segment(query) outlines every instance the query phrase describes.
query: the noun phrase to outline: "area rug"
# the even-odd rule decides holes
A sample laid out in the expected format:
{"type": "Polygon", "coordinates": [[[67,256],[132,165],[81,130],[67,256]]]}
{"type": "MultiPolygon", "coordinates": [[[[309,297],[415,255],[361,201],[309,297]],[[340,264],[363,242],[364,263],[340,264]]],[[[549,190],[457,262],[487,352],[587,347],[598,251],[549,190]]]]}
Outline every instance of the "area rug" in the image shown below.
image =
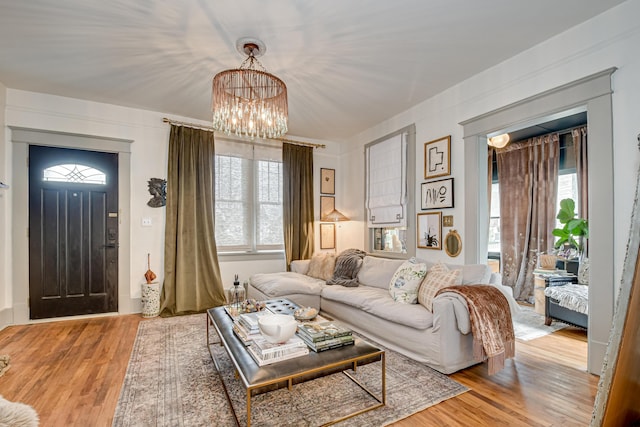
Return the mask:
{"type": "Polygon", "coordinates": [[[559,330],[567,327],[567,325],[560,322],[555,321],[549,326],[545,326],[545,318],[543,315],[536,313],[533,307],[522,305],[521,304],[519,312],[513,317],[515,335],[517,340],[526,341],[532,340],[552,333],[559,330]]]}
{"type": "MultiPolygon", "coordinates": [[[[114,417],[113,426],[234,426],[235,423],[206,345],[206,319],[204,314],[188,316],[146,320],[140,323],[138,332],[114,417]]],[[[282,389],[252,397],[252,426],[315,426],[349,413],[354,408],[360,408],[374,404],[373,399],[344,375],[340,373],[295,385],[292,390],[282,389]]],[[[467,391],[466,387],[424,365],[390,350],[386,350],[386,406],[360,415],[337,424],[341,426],[382,426],[398,420],[467,391]]],[[[235,378],[230,360],[221,346],[213,346],[215,353],[224,373],[224,378],[241,425],[246,425],[246,393],[239,379],[235,378]]],[[[354,375],[377,395],[380,390],[380,362],[359,367],[354,375]]],[[[217,341],[217,335],[212,330],[211,338],[217,341]]]]}

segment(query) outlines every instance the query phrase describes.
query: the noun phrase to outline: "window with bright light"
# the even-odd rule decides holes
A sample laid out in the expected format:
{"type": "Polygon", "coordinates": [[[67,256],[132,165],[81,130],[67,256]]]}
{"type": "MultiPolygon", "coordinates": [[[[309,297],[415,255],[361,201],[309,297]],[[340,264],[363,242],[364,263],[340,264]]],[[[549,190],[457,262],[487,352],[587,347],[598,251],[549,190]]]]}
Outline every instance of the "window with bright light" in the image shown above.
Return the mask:
{"type": "Polygon", "coordinates": [[[500,254],[500,210],[499,183],[492,183],[491,205],[490,214],[489,235],[488,246],[488,252],[491,254],[500,254]]]}
{"type": "Polygon", "coordinates": [[[43,172],[43,181],[50,181],[72,183],[106,185],[106,176],[104,172],[89,166],[78,164],[61,164],[46,168],[43,172]]]}
{"type": "MultiPolygon", "coordinates": [[[[281,160],[255,157],[252,149],[247,153],[245,147],[245,152],[239,151],[239,155],[225,154],[217,154],[215,158],[215,210],[216,218],[215,227],[218,252],[241,252],[248,253],[264,251],[282,250],[284,246],[282,216],[282,197],[283,175],[281,160]]],[[[216,142],[216,151],[218,151],[218,142],[216,142]]]]}

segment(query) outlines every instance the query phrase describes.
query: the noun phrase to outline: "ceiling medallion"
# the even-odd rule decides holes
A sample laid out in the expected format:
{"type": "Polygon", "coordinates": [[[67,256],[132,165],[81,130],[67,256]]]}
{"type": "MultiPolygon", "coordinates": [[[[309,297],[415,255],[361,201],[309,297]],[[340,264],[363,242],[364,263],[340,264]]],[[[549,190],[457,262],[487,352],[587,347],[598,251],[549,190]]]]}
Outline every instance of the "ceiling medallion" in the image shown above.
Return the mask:
{"type": "Polygon", "coordinates": [[[259,39],[243,38],[238,40],[236,46],[239,51],[247,56],[239,68],[226,70],[219,73],[213,78],[212,92],[213,128],[217,131],[242,137],[257,138],[279,138],[288,132],[288,112],[287,89],[285,83],[277,77],[267,72],[257,58],[265,53],[266,47],[259,39]]]}

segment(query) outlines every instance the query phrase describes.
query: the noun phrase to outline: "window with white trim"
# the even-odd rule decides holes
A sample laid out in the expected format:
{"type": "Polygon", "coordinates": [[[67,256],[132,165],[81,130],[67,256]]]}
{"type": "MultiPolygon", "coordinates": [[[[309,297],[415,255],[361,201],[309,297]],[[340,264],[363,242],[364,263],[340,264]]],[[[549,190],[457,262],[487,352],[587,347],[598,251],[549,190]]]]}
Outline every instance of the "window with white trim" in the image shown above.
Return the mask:
{"type": "Polygon", "coordinates": [[[366,243],[369,251],[387,256],[404,258],[415,254],[414,207],[414,180],[409,178],[415,176],[415,162],[407,160],[415,158],[415,126],[411,125],[365,145],[365,212],[368,230],[366,243]]]}
{"type": "Polygon", "coordinates": [[[282,187],[283,183],[281,149],[277,147],[267,147],[217,140],[215,162],[215,187],[216,243],[219,252],[236,252],[251,253],[265,251],[282,250],[284,246],[282,216],[282,187]]]}

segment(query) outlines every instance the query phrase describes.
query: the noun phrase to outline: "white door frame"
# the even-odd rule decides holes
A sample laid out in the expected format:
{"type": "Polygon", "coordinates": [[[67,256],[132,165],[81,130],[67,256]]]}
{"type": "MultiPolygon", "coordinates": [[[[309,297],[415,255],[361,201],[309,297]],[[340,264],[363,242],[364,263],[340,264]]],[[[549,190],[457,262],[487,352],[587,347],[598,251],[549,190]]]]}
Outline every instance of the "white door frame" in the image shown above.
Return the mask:
{"type": "Polygon", "coordinates": [[[588,157],[593,162],[588,170],[589,180],[590,265],[588,341],[588,372],[600,375],[609,339],[609,334],[613,319],[615,284],[614,257],[614,231],[612,218],[614,218],[613,153],[613,122],[611,76],[617,68],[611,68],[460,123],[464,128],[465,154],[465,211],[478,214],[465,216],[465,259],[467,263],[486,262],[488,238],[487,157],[487,135],[496,132],[507,132],[542,123],[559,116],[586,110],[588,117],[588,157]]]}
{"type": "Polygon", "coordinates": [[[130,194],[131,144],[133,140],[119,139],[8,126],[11,130],[13,172],[12,181],[12,250],[11,264],[12,268],[12,292],[13,324],[30,324],[29,314],[28,225],[28,168],[16,167],[28,164],[28,145],[37,145],[119,153],[118,176],[119,182],[118,187],[119,197],[118,204],[119,226],[118,287],[118,314],[131,313],[130,284],[130,194]]]}

